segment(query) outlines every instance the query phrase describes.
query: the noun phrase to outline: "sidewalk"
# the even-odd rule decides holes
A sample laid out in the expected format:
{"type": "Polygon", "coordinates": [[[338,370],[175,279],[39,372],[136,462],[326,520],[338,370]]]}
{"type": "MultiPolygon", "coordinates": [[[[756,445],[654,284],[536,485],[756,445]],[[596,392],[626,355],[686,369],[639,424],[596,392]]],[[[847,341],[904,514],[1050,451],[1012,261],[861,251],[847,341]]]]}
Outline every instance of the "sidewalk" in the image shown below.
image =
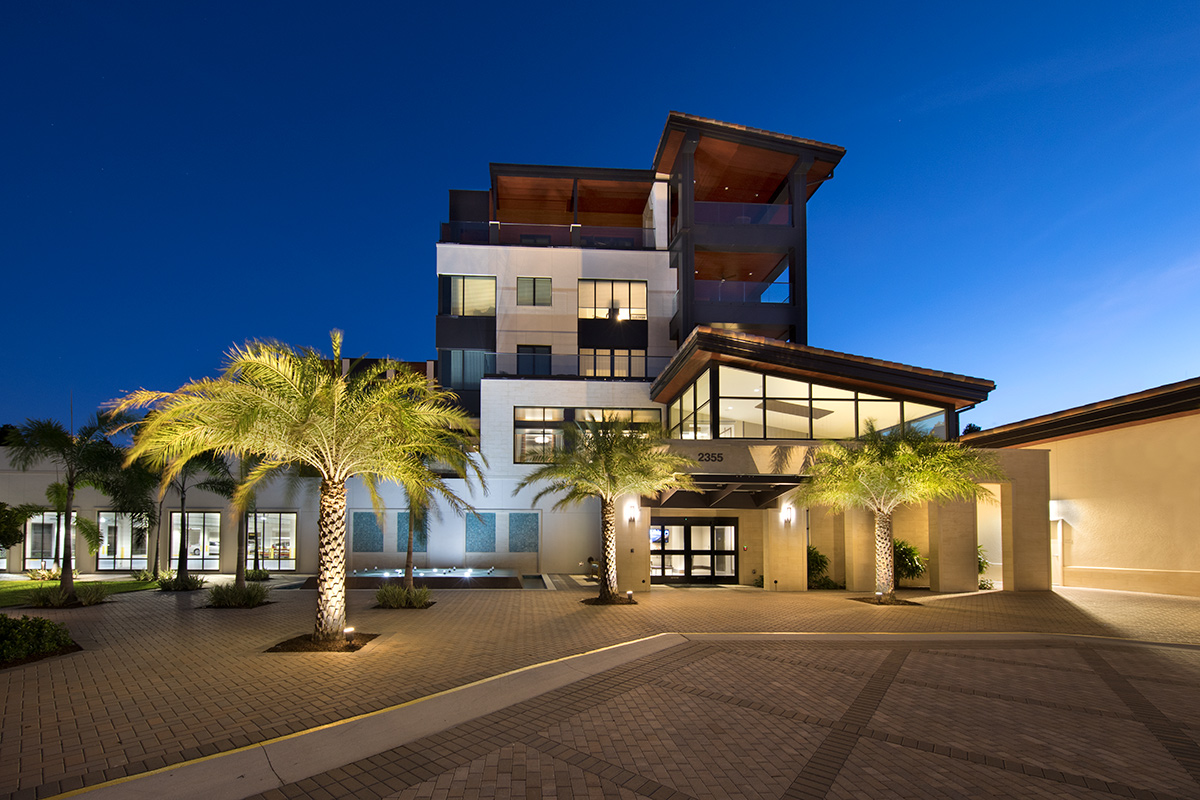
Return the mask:
{"type": "MultiPolygon", "coordinates": [[[[667,632],[687,634],[678,644],[529,697],[491,693],[516,705],[451,723],[453,730],[395,743],[309,778],[269,777],[279,788],[264,796],[488,796],[554,787],[560,796],[753,796],[854,796],[879,757],[904,765],[913,787],[926,786],[927,748],[950,748],[934,772],[981,795],[967,776],[989,758],[1037,769],[1171,797],[1200,796],[1191,761],[1200,725],[1200,655],[1192,648],[1141,648],[1118,639],[1200,644],[1200,600],[1087,590],[1040,594],[913,595],[921,607],[880,608],[850,601],[846,592],[778,594],[749,589],[658,589],[636,607],[589,607],[577,602],[592,591],[558,575],[558,592],[440,591],[428,611],[371,610],[371,592],[351,592],[351,624],[382,636],[357,654],[264,654],[266,646],[309,629],[315,605],[312,592],[278,591],[273,605],[246,612],[197,608],[202,595],[128,594],[96,607],[43,613],[68,624],[84,652],[0,672],[5,694],[0,787],[11,797],[44,797],[252,745],[424,698],[513,670],[667,632]],[[843,642],[799,638],[715,639],[692,634],[770,631],[1076,634],[1117,640],[954,638],[949,644],[887,636],[843,642]],[[795,781],[818,773],[831,780],[802,795],[795,781]],[[1087,738],[1100,719],[1112,741],[1087,738]],[[1045,742],[1045,755],[1030,751],[1030,737],[1045,742]],[[692,762],[721,772],[698,773],[692,762]]],[[[1044,796],[1085,796],[1094,791],[1042,776],[1044,796]]],[[[883,772],[871,795],[907,794],[891,771],[883,772]]],[[[119,785],[131,798],[137,780],[119,785]]]]}

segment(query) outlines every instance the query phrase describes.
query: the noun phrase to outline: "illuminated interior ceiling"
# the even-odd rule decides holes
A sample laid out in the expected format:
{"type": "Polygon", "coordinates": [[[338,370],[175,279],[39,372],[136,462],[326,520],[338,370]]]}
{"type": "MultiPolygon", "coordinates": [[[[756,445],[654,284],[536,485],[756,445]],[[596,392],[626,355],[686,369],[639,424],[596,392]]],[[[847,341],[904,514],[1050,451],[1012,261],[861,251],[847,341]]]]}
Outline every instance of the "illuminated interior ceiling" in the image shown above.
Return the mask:
{"type": "Polygon", "coordinates": [[[697,249],[694,254],[695,280],[717,280],[770,283],[775,280],[787,267],[787,256],[777,253],[735,252],[716,252],[697,249]]]}
{"type": "MultiPolygon", "coordinates": [[[[586,226],[642,228],[643,214],[654,183],[648,176],[639,180],[611,179],[600,176],[581,177],[567,168],[553,168],[558,174],[520,174],[521,167],[509,167],[510,172],[498,171],[493,166],[493,192],[497,220],[501,222],[531,224],[568,225],[576,222],[574,203],[575,184],[578,180],[578,224],[586,226]]],[[[579,173],[604,171],[579,169],[579,173]]],[[[548,168],[536,168],[545,173],[548,168]]]]}

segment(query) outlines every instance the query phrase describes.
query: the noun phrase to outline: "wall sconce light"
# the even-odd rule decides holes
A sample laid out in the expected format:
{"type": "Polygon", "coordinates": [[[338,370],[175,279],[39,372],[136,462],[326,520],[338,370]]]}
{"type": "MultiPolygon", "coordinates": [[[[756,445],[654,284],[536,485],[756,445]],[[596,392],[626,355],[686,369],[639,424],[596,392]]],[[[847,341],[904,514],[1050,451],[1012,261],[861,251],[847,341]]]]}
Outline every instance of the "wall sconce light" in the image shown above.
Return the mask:
{"type": "Polygon", "coordinates": [[[793,506],[789,504],[784,506],[781,511],[781,518],[784,524],[788,524],[792,523],[794,519],[795,511],[793,506]]]}
{"type": "Polygon", "coordinates": [[[632,525],[637,522],[639,509],[637,505],[631,502],[626,506],[626,516],[629,524],[632,525]]]}

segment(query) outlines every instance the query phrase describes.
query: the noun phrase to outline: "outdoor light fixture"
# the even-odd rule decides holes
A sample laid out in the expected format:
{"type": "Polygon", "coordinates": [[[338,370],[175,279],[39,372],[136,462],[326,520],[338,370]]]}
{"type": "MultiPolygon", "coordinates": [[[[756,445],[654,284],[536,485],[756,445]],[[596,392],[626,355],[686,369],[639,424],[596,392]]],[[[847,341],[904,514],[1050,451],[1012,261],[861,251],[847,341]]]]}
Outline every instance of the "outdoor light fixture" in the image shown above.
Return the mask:
{"type": "Polygon", "coordinates": [[[786,524],[792,523],[794,519],[794,507],[790,504],[784,506],[781,512],[781,519],[786,524]]]}
{"type": "Polygon", "coordinates": [[[627,505],[626,512],[628,522],[631,526],[636,523],[638,518],[638,506],[631,502],[627,505]]]}
{"type": "Polygon", "coordinates": [[[634,591],[631,590],[627,591],[627,600],[631,605],[633,602],[633,592],[634,591]]]}
{"type": "Polygon", "coordinates": [[[353,642],[355,627],[346,627],[344,630],[344,634],[346,642],[353,642]]]}

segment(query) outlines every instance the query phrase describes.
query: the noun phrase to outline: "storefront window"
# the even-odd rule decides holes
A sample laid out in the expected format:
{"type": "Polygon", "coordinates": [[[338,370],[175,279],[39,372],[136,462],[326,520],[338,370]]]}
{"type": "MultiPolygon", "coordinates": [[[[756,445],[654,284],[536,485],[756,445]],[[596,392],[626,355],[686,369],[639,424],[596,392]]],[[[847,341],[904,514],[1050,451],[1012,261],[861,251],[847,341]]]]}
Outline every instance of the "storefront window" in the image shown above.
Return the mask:
{"type": "MultiPolygon", "coordinates": [[[[214,571],[219,570],[220,542],[220,528],[221,514],[217,512],[187,512],[187,565],[189,570],[214,571]]],[[[178,558],[180,539],[180,512],[171,512],[171,544],[169,554],[169,569],[178,569],[178,558]]]]}
{"type": "Polygon", "coordinates": [[[147,529],[141,524],[134,525],[134,519],[131,515],[112,512],[100,512],[98,519],[100,531],[100,548],[97,554],[97,570],[102,571],[130,571],[148,569],[147,559],[149,535],[147,529]]]}
{"type": "MultiPolygon", "coordinates": [[[[74,535],[66,536],[61,514],[54,512],[46,512],[32,516],[26,523],[25,550],[25,568],[29,569],[55,566],[61,563],[64,546],[72,546],[72,556],[76,554],[73,545],[74,535]]],[[[74,522],[77,517],[76,513],[72,512],[71,534],[75,532],[74,522]]]]}
{"type": "Polygon", "coordinates": [[[248,535],[247,556],[247,568],[265,569],[270,572],[291,571],[296,570],[296,556],[297,514],[293,512],[256,512],[247,515],[247,531],[248,535]]]}

